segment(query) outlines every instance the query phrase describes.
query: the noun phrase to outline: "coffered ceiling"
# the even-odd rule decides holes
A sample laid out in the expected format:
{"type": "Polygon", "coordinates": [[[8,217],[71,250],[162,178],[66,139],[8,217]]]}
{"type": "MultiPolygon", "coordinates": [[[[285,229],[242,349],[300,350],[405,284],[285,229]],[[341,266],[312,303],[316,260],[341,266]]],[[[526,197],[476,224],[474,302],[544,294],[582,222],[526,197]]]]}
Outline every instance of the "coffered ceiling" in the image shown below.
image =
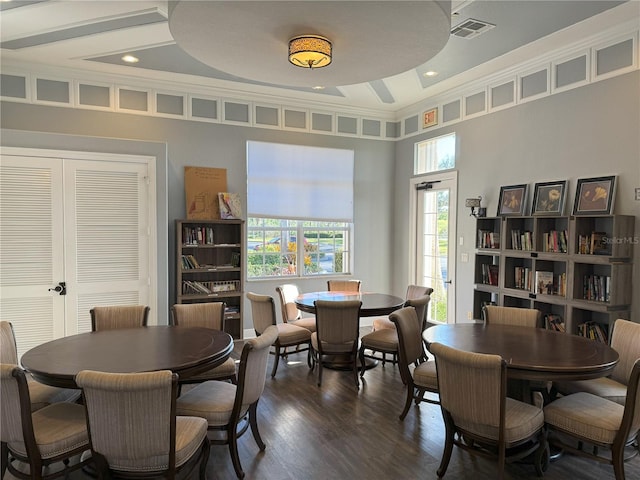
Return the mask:
{"type": "Polygon", "coordinates": [[[0,3],[0,41],[2,66],[33,65],[172,84],[176,89],[198,86],[237,95],[258,95],[300,102],[367,109],[391,113],[422,100],[480,65],[624,3],[617,0],[521,0],[385,1],[300,1],[296,2],[244,1],[112,1],[90,0],[14,1],[0,3]],[[334,64],[316,72],[293,66],[287,62],[287,40],[300,33],[314,33],[329,37],[334,43],[334,64]],[[447,22],[443,48],[432,33],[442,36],[443,22],[447,22]],[[125,63],[121,58],[126,54],[136,57],[137,63],[125,63]],[[464,27],[455,34],[447,33],[460,25],[464,27]],[[349,70],[357,75],[338,75],[349,70]]]}

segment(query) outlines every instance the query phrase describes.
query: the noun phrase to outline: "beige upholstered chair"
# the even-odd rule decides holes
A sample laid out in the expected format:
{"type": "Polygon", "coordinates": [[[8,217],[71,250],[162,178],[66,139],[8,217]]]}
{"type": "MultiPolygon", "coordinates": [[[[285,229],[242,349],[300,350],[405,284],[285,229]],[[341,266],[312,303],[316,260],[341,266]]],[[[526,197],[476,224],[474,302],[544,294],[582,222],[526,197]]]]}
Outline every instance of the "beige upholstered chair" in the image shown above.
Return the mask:
{"type": "MultiPolygon", "coordinates": [[[[383,356],[382,358],[383,366],[386,361],[386,355],[390,353],[393,357],[392,363],[397,363],[397,356],[399,347],[398,334],[395,328],[385,328],[368,333],[361,338],[360,343],[359,355],[361,366],[361,376],[364,376],[365,368],[364,360],[365,358],[365,349],[374,352],[380,352],[383,356]]],[[[430,299],[428,294],[416,299],[408,300],[404,303],[404,307],[413,307],[416,312],[419,331],[417,337],[421,340],[421,333],[425,324],[424,320],[430,299]]],[[[376,358],[373,353],[368,357],[376,358]]]]}
{"type": "Polygon", "coordinates": [[[92,331],[96,331],[114,329],[139,327],[143,327],[147,325],[149,310],[149,306],[135,305],[129,306],[96,306],[90,310],[91,318],[91,327],[92,331]]]}
{"type": "MultiPolygon", "coordinates": [[[[196,327],[201,327],[224,331],[224,314],[226,306],[224,302],[206,302],[208,303],[188,304],[177,304],[172,306],[171,311],[171,319],[173,324],[177,326],[196,327]]],[[[210,380],[229,380],[233,383],[236,383],[236,368],[234,359],[230,357],[221,365],[202,373],[192,376],[185,380],[179,379],[179,384],[185,384],[198,383],[210,380]]]]}
{"type": "Polygon", "coordinates": [[[407,393],[404,407],[399,418],[403,421],[413,400],[418,404],[422,401],[430,403],[440,403],[425,397],[425,392],[438,393],[436,366],[434,361],[424,361],[424,345],[422,339],[422,327],[416,307],[405,307],[389,315],[396,328],[394,329],[383,329],[393,332],[397,332],[398,344],[399,367],[402,379],[407,388],[407,393]]]}
{"type": "Polygon", "coordinates": [[[542,327],[542,316],[540,311],[535,309],[489,305],[484,306],[485,323],[508,325],[538,328],[542,327]]]}
{"type": "Polygon", "coordinates": [[[503,478],[505,462],[521,459],[535,452],[534,458],[537,475],[541,476],[548,463],[548,451],[542,410],[534,406],[506,397],[506,363],[500,356],[467,352],[455,349],[436,343],[431,343],[428,348],[435,357],[441,408],[446,428],[444,452],[437,474],[440,478],[445,474],[454,445],[475,454],[495,456],[497,450],[498,464],[498,478],[503,478]]]}
{"type": "Polygon", "coordinates": [[[7,469],[15,477],[23,479],[36,479],[47,480],[55,477],[62,476],[87,464],[89,459],[69,467],[67,460],[89,449],[89,443],[84,408],[79,404],[64,402],[55,403],[39,409],[32,413],[29,407],[31,401],[25,373],[18,365],[3,363],[0,366],[0,387],[1,423],[0,427],[1,449],[1,479],[7,469]],[[47,467],[61,461],[65,468],[48,470],[47,467]],[[29,465],[28,473],[25,472],[24,465],[29,465]]]}
{"type": "Polygon", "coordinates": [[[544,408],[545,421],[550,431],[550,443],[561,448],[570,453],[588,457],[604,463],[612,464],[616,480],[625,479],[624,466],[624,456],[625,446],[637,440],[640,427],[640,358],[633,364],[629,378],[624,406],[610,400],[585,392],[580,392],[559,398],[544,408]],[[592,454],[582,448],[583,441],[597,447],[603,447],[612,451],[610,456],[601,455],[595,447],[592,454]],[[571,445],[554,433],[559,431],[565,438],[572,437],[578,441],[578,446],[571,445]]]}
{"type": "Polygon", "coordinates": [[[316,331],[315,317],[303,317],[301,312],[297,307],[295,303],[295,299],[300,294],[297,286],[293,284],[284,284],[276,287],[276,291],[278,292],[280,300],[282,317],[284,323],[288,323],[305,328],[312,332],[316,331]]]}
{"type": "Polygon", "coordinates": [[[83,390],[92,456],[100,479],[119,477],[138,478],[142,476],[164,476],[174,478],[177,470],[189,475],[199,466],[200,479],[204,480],[210,445],[207,439],[207,422],[202,418],[190,416],[176,416],[177,375],[167,370],[143,373],[108,373],[85,370],[77,373],[75,381],[83,390]]]}
{"type": "MultiPolygon", "coordinates": [[[[75,389],[66,389],[42,384],[34,380],[27,372],[26,376],[31,404],[31,410],[35,411],[53,403],[62,402],[76,402],[80,397],[80,391],[75,389]]],[[[0,321],[0,363],[13,364],[19,364],[16,340],[12,324],[7,321],[0,321]]]]}
{"type": "Polygon", "coordinates": [[[296,352],[302,352],[307,351],[307,360],[310,364],[310,353],[309,348],[311,333],[308,329],[288,323],[277,323],[274,301],[272,297],[264,295],[248,292],[247,297],[251,302],[252,317],[255,331],[258,336],[262,335],[267,328],[273,325],[277,327],[278,335],[274,343],[275,353],[274,351],[275,359],[272,369],[271,376],[275,377],[280,358],[286,356],[292,352],[287,352],[287,347],[296,347],[296,352]],[[305,345],[305,348],[299,349],[300,345],[305,345]]]}
{"type": "Polygon", "coordinates": [[[357,358],[358,350],[360,309],[363,302],[357,300],[341,301],[316,300],[315,304],[316,310],[316,331],[311,336],[312,368],[318,367],[318,387],[322,382],[323,362],[326,356],[334,356],[339,355],[346,358],[346,364],[351,364],[356,386],[359,390],[359,382],[357,370],[357,358]]]}
{"type": "Polygon", "coordinates": [[[636,360],[640,358],[640,324],[618,318],[613,325],[611,341],[611,347],[619,353],[619,360],[610,376],[589,380],[554,382],[554,389],[565,395],[584,391],[607,399],[623,405],[627,395],[627,386],[633,366],[636,360]]]}
{"type": "Polygon", "coordinates": [[[353,292],[358,293],[361,289],[361,280],[328,280],[327,283],[328,291],[353,292]]]}
{"type": "MultiPolygon", "coordinates": [[[[405,296],[405,300],[411,300],[419,298],[425,295],[431,295],[433,292],[433,288],[420,286],[416,285],[409,285],[405,296]]],[[[373,319],[372,326],[373,331],[382,329],[387,328],[393,329],[395,327],[394,323],[390,320],[388,316],[381,317],[377,317],[373,319]]],[[[424,320],[426,323],[426,315],[427,311],[425,308],[425,316],[424,320]]]]}
{"type": "Polygon", "coordinates": [[[257,405],[264,388],[270,346],[278,339],[278,330],[276,326],[268,326],[261,335],[246,342],[242,351],[239,369],[237,386],[232,384],[217,382],[205,382],[193,388],[178,399],[177,408],[178,414],[199,416],[207,420],[210,433],[214,437],[209,440],[215,444],[228,444],[235,472],[240,479],[244,477],[237,449],[237,440],[250,426],[254,439],[262,452],[266,447],[259,433],[257,421],[257,405]]]}

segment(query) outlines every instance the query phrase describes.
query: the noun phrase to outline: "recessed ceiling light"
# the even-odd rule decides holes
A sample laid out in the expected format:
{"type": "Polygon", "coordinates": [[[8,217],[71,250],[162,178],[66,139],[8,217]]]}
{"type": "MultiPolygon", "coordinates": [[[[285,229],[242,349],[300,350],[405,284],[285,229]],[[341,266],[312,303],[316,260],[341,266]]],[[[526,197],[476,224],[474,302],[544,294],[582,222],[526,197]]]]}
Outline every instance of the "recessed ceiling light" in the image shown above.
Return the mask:
{"type": "Polygon", "coordinates": [[[124,62],[131,63],[136,63],[140,60],[138,58],[132,55],[125,55],[121,58],[124,62]]]}
{"type": "Polygon", "coordinates": [[[433,77],[438,75],[438,72],[434,71],[428,71],[423,74],[426,77],[433,77]]]}
{"type": "Polygon", "coordinates": [[[314,90],[322,90],[326,87],[322,86],[315,86],[311,88],[314,90]]]}

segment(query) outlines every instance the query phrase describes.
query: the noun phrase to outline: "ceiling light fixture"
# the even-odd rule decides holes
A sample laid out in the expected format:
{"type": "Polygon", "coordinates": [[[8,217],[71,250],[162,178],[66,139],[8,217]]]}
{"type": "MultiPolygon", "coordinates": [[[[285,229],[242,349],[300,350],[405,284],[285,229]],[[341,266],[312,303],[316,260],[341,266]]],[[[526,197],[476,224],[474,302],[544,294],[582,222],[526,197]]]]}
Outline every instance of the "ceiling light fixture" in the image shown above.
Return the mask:
{"type": "Polygon", "coordinates": [[[140,60],[138,58],[132,55],[123,55],[125,56],[121,57],[122,60],[127,63],[136,63],[140,60]]]}
{"type": "Polygon", "coordinates": [[[423,74],[423,75],[427,77],[431,77],[439,75],[438,74],[438,72],[434,71],[428,71],[423,74]]]}
{"type": "Polygon", "coordinates": [[[329,65],[332,61],[332,44],[327,38],[317,35],[303,35],[292,38],[289,42],[289,62],[298,67],[313,69],[321,68],[329,65]]]}

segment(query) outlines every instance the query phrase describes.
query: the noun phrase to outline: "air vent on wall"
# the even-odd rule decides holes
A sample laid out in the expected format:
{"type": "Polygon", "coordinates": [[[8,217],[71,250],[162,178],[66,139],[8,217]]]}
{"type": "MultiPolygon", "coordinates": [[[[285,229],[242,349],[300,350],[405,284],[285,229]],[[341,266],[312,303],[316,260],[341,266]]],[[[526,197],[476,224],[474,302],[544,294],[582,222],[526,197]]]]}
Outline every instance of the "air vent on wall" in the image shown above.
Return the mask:
{"type": "Polygon", "coordinates": [[[495,25],[483,21],[472,19],[467,19],[461,23],[451,29],[451,34],[463,38],[470,39],[476,37],[481,34],[495,27],[495,25]]]}

